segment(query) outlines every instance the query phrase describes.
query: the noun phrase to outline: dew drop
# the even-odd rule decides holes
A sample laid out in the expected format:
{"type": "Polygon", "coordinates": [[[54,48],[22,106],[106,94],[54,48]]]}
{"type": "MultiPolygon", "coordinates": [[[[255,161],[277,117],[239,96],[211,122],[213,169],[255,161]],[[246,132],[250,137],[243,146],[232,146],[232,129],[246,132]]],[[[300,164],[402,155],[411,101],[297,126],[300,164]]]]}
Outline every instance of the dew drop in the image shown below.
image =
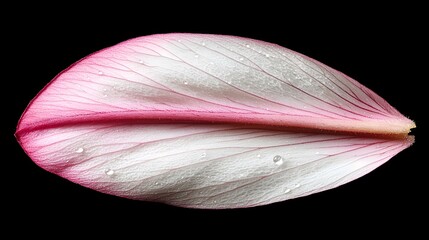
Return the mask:
{"type": "Polygon", "coordinates": [[[261,154],[257,154],[257,156],[255,157],[260,158],[261,156],[261,154]]]}
{"type": "Polygon", "coordinates": [[[200,56],[197,54],[195,54],[194,57],[197,58],[200,56]]]}
{"type": "Polygon", "coordinates": [[[188,85],[188,82],[186,81],[182,82],[186,85],[188,85]]]}
{"type": "Polygon", "coordinates": [[[143,59],[142,61],[140,58],[139,63],[143,63],[143,59]]]}
{"type": "Polygon", "coordinates": [[[245,58],[241,57],[240,56],[239,61],[243,61],[244,59],[245,58]]]}
{"type": "Polygon", "coordinates": [[[102,71],[98,71],[98,74],[101,75],[104,73],[102,71]]]}
{"type": "Polygon", "coordinates": [[[286,188],[284,191],[284,193],[289,193],[291,190],[292,189],[286,188]]]}
{"type": "Polygon", "coordinates": [[[270,56],[269,54],[265,54],[265,55],[268,59],[270,56]]]}
{"type": "Polygon", "coordinates": [[[248,48],[250,48],[250,45],[248,44],[244,45],[248,48]]]}
{"type": "Polygon", "coordinates": [[[301,186],[298,182],[297,184],[294,185],[294,188],[297,188],[301,186]]]}
{"type": "Polygon", "coordinates": [[[159,182],[155,182],[155,185],[159,185],[159,182]]]}
{"type": "Polygon", "coordinates": [[[212,202],[216,204],[218,202],[215,200],[212,202]]]}
{"type": "Polygon", "coordinates": [[[206,46],[206,43],[204,42],[201,43],[202,46],[206,46]]]}
{"type": "Polygon", "coordinates": [[[207,155],[206,151],[205,153],[204,151],[201,155],[202,158],[206,157],[207,155]]]}
{"type": "Polygon", "coordinates": [[[81,147],[79,148],[74,152],[79,153],[81,153],[85,150],[81,147]]]}
{"type": "Polygon", "coordinates": [[[113,170],[108,168],[108,169],[105,170],[105,174],[109,176],[111,176],[115,173],[114,172],[113,170]]]}
{"type": "Polygon", "coordinates": [[[279,155],[277,155],[273,157],[273,162],[277,165],[282,165],[283,163],[283,158],[279,155]]]}

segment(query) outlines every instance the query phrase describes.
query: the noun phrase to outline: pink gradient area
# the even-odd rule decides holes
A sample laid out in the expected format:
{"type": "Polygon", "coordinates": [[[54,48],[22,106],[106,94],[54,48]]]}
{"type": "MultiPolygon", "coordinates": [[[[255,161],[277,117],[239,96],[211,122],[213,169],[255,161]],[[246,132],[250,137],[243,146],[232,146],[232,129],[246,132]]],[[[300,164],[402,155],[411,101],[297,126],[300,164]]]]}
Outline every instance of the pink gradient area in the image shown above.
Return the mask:
{"type": "Polygon", "coordinates": [[[315,60],[274,44],[238,37],[215,35],[189,34],[167,34],[142,37],[127,41],[88,56],[75,64],[59,75],[34,99],[25,112],[18,126],[18,132],[65,123],[78,123],[84,121],[115,120],[135,121],[178,121],[219,122],[308,128],[339,131],[384,134],[407,134],[415,125],[375,93],[343,74],[315,60]]]}
{"type": "Polygon", "coordinates": [[[290,132],[224,124],[123,124],[104,123],[95,125],[80,125],[36,130],[20,135],[20,141],[29,156],[41,167],[83,186],[105,193],[132,199],[161,202],[182,207],[215,209],[252,207],[304,196],[333,188],[353,180],[370,172],[413,143],[413,138],[401,139],[387,139],[325,134],[290,132]]]}

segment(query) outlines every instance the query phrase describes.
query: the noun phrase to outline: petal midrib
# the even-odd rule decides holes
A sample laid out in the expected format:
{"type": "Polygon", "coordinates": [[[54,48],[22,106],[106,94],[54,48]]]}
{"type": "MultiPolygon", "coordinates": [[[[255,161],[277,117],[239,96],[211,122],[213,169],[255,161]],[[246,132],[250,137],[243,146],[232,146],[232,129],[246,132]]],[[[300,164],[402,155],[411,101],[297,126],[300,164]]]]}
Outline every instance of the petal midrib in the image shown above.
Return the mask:
{"type": "Polygon", "coordinates": [[[21,122],[18,126],[16,134],[23,134],[30,131],[48,128],[63,127],[68,125],[93,124],[110,122],[117,123],[169,123],[188,122],[197,124],[200,123],[221,123],[232,124],[255,125],[264,128],[270,128],[274,127],[282,129],[299,128],[309,131],[313,130],[318,131],[331,131],[348,134],[352,133],[357,134],[387,135],[390,137],[405,137],[415,125],[411,120],[405,119],[390,119],[386,120],[382,119],[349,120],[339,119],[319,118],[297,115],[257,113],[242,113],[220,112],[196,111],[161,111],[157,110],[149,111],[139,111],[125,111],[103,112],[63,117],[51,118],[36,122],[21,122]]]}

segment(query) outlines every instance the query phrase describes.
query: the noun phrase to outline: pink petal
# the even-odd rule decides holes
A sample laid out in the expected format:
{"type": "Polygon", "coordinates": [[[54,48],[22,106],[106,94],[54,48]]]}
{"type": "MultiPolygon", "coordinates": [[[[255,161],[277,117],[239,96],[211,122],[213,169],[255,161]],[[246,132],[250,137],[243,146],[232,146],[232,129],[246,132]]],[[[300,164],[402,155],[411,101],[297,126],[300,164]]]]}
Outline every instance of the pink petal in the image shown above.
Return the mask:
{"type": "Polygon", "coordinates": [[[261,41],[229,36],[190,34],[167,34],[150,36],[133,39],[95,53],[81,60],[56,77],[31,103],[21,118],[16,135],[27,154],[42,168],[97,191],[139,200],[158,201],[180,206],[199,208],[228,208],[256,206],[303,196],[335,187],[364,175],[412,144],[414,138],[405,136],[415,125],[375,93],[343,74],[317,61],[282,47],[261,41]],[[342,134],[322,133],[314,130],[334,130],[342,134]],[[302,133],[284,131],[292,128],[303,129],[302,133]]]}

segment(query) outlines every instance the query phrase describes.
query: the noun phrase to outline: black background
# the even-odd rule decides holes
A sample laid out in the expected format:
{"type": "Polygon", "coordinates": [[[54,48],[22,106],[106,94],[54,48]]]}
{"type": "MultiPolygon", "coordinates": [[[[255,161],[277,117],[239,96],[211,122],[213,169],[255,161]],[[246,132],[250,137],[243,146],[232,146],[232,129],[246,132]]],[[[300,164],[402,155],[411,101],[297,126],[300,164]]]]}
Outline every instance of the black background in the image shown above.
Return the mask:
{"type": "Polygon", "coordinates": [[[283,233],[284,237],[298,232],[302,237],[312,233],[332,233],[342,228],[350,235],[368,233],[369,229],[383,234],[400,231],[409,234],[419,234],[424,226],[419,217],[427,218],[427,188],[426,167],[427,156],[422,156],[418,152],[427,152],[423,133],[425,126],[424,115],[427,110],[427,96],[424,91],[427,80],[427,38],[423,34],[428,30],[419,6],[391,6],[379,8],[354,6],[328,10],[316,8],[311,12],[305,7],[288,8],[272,5],[266,8],[242,9],[230,9],[228,5],[221,5],[210,14],[206,11],[216,4],[212,4],[205,7],[187,11],[168,5],[150,8],[131,6],[106,11],[102,7],[89,9],[83,5],[77,6],[77,10],[61,7],[42,12],[31,9],[17,11],[12,19],[4,19],[4,45],[5,75],[2,102],[8,114],[1,115],[6,129],[1,131],[1,148],[7,153],[3,159],[5,169],[0,169],[3,180],[2,199],[7,201],[3,205],[5,212],[2,216],[10,226],[40,226],[40,232],[49,233],[51,229],[69,229],[62,233],[74,232],[83,228],[96,229],[106,233],[131,232],[135,231],[149,233],[158,227],[167,229],[156,233],[160,237],[171,231],[176,234],[195,235],[195,230],[202,226],[208,229],[206,233],[215,233],[227,227],[242,233],[283,233]],[[19,117],[31,99],[58,73],[74,62],[93,52],[131,38],[150,34],[170,32],[184,32],[226,34],[253,38],[275,43],[305,54],[347,74],[379,94],[402,113],[415,121],[418,127],[412,131],[416,138],[416,143],[370,174],[338,188],[306,197],[249,209],[219,210],[200,210],[179,208],[161,204],[133,201],[103,194],[84,188],[47,172],[36,166],[20,147],[13,136],[19,117]],[[180,230],[168,230],[176,226],[181,226],[180,230]]]}

